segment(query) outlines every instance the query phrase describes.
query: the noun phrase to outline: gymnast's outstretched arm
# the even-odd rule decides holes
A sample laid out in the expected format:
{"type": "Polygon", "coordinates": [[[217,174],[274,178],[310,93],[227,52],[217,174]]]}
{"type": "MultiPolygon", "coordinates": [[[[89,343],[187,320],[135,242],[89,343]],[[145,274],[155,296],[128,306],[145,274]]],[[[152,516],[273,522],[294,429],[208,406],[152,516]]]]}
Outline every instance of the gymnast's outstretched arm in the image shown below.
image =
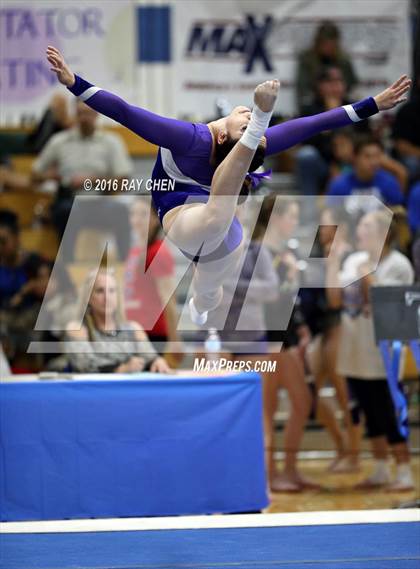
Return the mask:
{"type": "Polygon", "coordinates": [[[64,84],[70,91],[89,106],[98,112],[118,122],[149,142],[167,148],[176,153],[186,153],[194,141],[195,128],[192,123],[166,118],[128,103],[119,97],[109,92],[94,86],[72,72],[65,62],[63,57],[57,49],[49,46],[47,50],[47,57],[60,82],[64,84]]]}
{"type": "Polygon", "coordinates": [[[390,109],[406,99],[405,95],[411,85],[411,80],[404,74],[389,87],[375,97],[370,97],[356,103],[339,107],[316,115],[294,119],[268,128],[265,134],[267,141],[266,156],[276,154],[321,132],[339,128],[367,118],[381,111],[390,109]]]}

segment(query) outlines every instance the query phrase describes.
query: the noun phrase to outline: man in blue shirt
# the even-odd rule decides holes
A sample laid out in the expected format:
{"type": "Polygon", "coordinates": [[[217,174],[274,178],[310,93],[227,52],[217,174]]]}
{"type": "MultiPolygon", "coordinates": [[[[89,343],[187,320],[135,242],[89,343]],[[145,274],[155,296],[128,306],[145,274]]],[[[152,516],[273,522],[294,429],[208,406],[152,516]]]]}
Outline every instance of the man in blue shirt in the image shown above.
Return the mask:
{"type": "Polygon", "coordinates": [[[412,259],[415,270],[415,278],[416,282],[420,282],[420,182],[417,182],[411,189],[408,199],[407,212],[408,210],[408,220],[413,233],[412,259]]]}
{"type": "Polygon", "coordinates": [[[376,203],[361,201],[359,196],[374,196],[389,206],[404,204],[405,199],[399,182],[395,176],[381,168],[381,156],[383,151],[380,143],[369,137],[365,137],[356,142],[354,153],[354,162],[352,171],[340,175],[330,182],[327,194],[327,203],[332,206],[335,200],[329,198],[333,196],[349,196],[345,201],[345,206],[349,213],[362,213],[377,207],[376,203]]]}
{"type": "Polygon", "coordinates": [[[4,309],[8,309],[11,299],[21,291],[42,263],[41,257],[34,253],[29,253],[23,250],[20,245],[20,234],[17,215],[13,211],[6,209],[0,209],[0,312],[4,309]]]}
{"type": "Polygon", "coordinates": [[[408,220],[413,233],[420,232],[420,182],[417,182],[411,189],[409,194],[407,207],[408,215],[408,220]]]}

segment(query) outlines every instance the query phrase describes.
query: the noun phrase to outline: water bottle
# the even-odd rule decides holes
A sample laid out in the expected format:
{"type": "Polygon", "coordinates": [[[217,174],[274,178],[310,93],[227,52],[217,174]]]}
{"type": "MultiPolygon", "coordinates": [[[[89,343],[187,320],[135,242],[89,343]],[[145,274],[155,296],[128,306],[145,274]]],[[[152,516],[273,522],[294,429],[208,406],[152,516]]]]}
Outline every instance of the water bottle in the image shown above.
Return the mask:
{"type": "Polygon", "coordinates": [[[213,361],[217,361],[219,359],[219,355],[221,350],[221,340],[216,328],[210,328],[206,339],[204,345],[207,360],[213,361]]]}

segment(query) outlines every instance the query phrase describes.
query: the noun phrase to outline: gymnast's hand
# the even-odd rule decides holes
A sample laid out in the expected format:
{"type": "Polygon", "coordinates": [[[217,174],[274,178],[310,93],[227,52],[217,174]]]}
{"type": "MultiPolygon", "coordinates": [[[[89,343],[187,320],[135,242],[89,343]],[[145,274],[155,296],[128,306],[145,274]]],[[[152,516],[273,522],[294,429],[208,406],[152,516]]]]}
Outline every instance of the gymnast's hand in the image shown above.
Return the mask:
{"type": "Polygon", "coordinates": [[[411,79],[407,75],[403,75],[389,87],[379,94],[373,98],[376,103],[379,111],[388,110],[394,108],[398,104],[407,100],[407,98],[405,95],[409,90],[411,86],[411,79]]]}
{"type": "Polygon", "coordinates": [[[265,112],[269,112],[273,110],[275,102],[276,101],[280,86],[280,82],[277,80],[272,80],[270,81],[266,81],[262,83],[257,86],[254,92],[254,103],[261,111],[265,112]]]}
{"type": "Polygon", "coordinates": [[[56,73],[58,79],[61,83],[67,87],[72,87],[75,82],[75,78],[74,74],[70,69],[66,63],[62,55],[58,49],[52,46],[48,46],[46,53],[48,61],[52,66],[50,69],[56,73]]]}

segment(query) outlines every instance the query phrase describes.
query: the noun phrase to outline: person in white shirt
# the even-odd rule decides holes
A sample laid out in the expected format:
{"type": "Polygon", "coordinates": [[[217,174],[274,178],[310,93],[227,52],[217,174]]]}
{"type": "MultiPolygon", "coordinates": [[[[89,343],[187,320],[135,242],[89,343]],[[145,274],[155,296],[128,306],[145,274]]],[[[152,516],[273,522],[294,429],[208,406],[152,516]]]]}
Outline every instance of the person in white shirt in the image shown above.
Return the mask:
{"type": "Polygon", "coordinates": [[[63,241],[63,253],[66,259],[72,260],[77,233],[82,229],[88,228],[103,231],[112,231],[115,235],[120,260],[125,260],[130,244],[130,230],[128,220],[128,210],[125,204],[114,198],[122,180],[128,178],[132,171],[132,164],[124,144],[118,135],[97,127],[98,114],[81,101],[77,101],[76,108],[75,126],[52,136],[37,158],[33,166],[32,178],[36,184],[48,180],[55,180],[60,185],[51,209],[52,221],[62,239],[70,213],[73,208],[72,231],[63,241]],[[83,203],[73,201],[76,194],[84,196],[83,203]],[[106,189],[103,191],[95,191],[101,187],[106,189]]]}
{"type": "MultiPolygon", "coordinates": [[[[371,442],[375,465],[373,474],[358,485],[359,489],[386,486],[389,491],[404,491],[413,489],[413,481],[409,461],[409,451],[407,441],[399,432],[396,414],[386,377],[386,373],[379,349],[375,342],[373,321],[369,299],[369,289],[372,285],[379,286],[397,286],[413,284],[414,272],[410,262],[405,256],[393,248],[395,229],[392,224],[389,229],[389,212],[376,211],[363,215],[357,227],[358,251],[347,257],[340,272],[341,251],[339,246],[332,248],[328,261],[327,275],[328,295],[332,305],[343,309],[342,315],[341,334],[337,366],[338,373],[346,377],[351,397],[365,416],[367,432],[371,442]],[[387,459],[388,443],[397,464],[396,479],[392,483],[387,459]],[[375,262],[378,258],[378,249],[384,241],[386,235],[385,243],[381,249],[379,261],[375,270],[375,262]]],[[[359,424],[359,413],[353,413],[353,422],[359,424]]]]}

